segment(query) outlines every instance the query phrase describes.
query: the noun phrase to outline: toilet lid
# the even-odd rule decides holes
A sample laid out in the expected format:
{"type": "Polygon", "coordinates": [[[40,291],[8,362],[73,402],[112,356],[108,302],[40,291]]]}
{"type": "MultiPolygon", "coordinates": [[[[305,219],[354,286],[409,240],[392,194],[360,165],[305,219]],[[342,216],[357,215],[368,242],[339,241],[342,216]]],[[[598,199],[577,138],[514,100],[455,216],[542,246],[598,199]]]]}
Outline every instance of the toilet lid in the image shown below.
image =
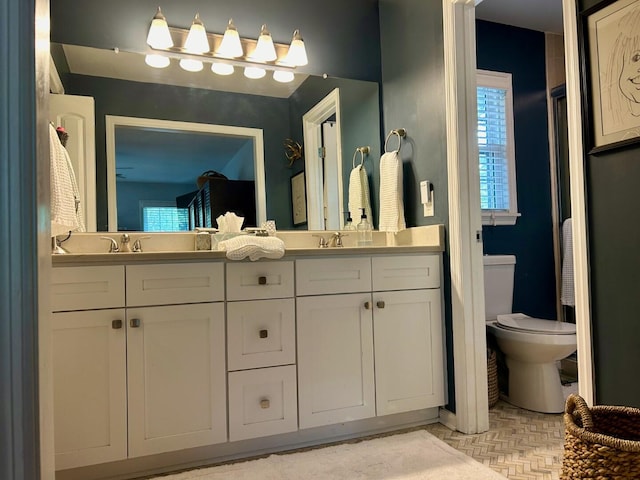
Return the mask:
{"type": "Polygon", "coordinates": [[[563,322],[533,318],[521,313],[513,313],[515,314],[497,315],[497,324],[506,329],[542,334],[567,335],[576,333],[575,324],[563,322]]]}

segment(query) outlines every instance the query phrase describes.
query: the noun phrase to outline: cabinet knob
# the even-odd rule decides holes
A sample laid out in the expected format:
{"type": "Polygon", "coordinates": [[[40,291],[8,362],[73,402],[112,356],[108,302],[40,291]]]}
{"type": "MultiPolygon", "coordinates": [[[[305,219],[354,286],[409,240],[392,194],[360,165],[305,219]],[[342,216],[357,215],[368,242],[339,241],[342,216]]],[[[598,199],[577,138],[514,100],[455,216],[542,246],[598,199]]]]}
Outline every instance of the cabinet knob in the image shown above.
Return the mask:
{"type": "Polygon", "coordinates": [[[140,319],[134,318],[135,319],[131,319],[129,324],[131,328],[139,328],[141,324],[141,323],[140,319]]]}
{"type": "Polygon", "coordinates": [[[263,409],[268,409],[270,406],[270,400],[265,398],[260,400],[260,407],[263,409]]]}
{"type": "Polygon", "coordinates": [[[112,323],[112,328],[115,329],[121,329],[123,325],[123,324],[122,320],[113,320],[112,323]]]}
{"type": "Polygon", "coordinates": [[[259,332],[259,337],[262,338],[267,338],[268,336],[268,330],[264,329],[261,329],[259,332]]]}
{"type": "Polygon", "coordinates": [[[258,279],[259,286],[260,285],[265,285],[267,284],[267,280],[266,276],[260,276],[258,279]]]}
{"type": "Polygon", "coordinates": [[[364,304],[364,308],[368,310],[371,308],[371,305],[369,301],[366,301],[364,304]]]}
{"type": "Polygon", "coordinates": [[[385,302],[383,301],[377,301],[376,306],[377,304],[377,307],[381,309],[385,308],[385,302]]]}

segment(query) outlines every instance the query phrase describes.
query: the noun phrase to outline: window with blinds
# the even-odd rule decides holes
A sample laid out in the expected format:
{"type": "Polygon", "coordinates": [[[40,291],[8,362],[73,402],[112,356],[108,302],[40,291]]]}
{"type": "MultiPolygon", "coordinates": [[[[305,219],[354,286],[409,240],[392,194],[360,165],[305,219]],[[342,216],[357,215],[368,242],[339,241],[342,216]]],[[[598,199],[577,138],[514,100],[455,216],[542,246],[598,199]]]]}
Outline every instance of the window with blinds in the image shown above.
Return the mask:
{"type": "Polygon", "coordinates": [[[478,71],[477,84],[478,149],[479,157],[480,201],[484,224],[514,224],[517,216],[515,181],[515,164],[513,126],[513,108],[511,75],[499,72],[478,71]]]}
{"type": "Polygon", "coordinates": [[[142,206],[142,215],[143,231],[150,232],[189,231],[188,209],[180,208],[173,206],[142,206]]]}

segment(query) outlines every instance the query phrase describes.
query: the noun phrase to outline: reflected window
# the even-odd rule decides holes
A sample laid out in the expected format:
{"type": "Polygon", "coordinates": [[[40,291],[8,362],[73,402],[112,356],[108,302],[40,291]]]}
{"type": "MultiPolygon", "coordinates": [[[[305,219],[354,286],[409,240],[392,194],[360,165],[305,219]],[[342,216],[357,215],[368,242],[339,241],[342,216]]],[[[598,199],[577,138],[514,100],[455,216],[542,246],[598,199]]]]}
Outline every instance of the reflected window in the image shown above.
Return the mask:
{"type": "Polygon", "coordinates": [[[164,204],[158,204],[161,202],[140,202],[141,206],[141,211],[143,231],[150,232],[189,231],[189,226],[188,209],[184,208],[178,208],[170,203],[164,204]]]}

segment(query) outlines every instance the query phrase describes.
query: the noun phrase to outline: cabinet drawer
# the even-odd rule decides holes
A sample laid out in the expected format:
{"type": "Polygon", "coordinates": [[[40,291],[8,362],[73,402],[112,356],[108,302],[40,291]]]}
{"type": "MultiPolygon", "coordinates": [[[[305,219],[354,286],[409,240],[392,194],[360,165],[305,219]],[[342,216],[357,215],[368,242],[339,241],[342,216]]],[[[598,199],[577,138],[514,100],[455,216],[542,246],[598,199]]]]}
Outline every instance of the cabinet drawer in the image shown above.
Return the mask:
{"type": "Polygon", "coordinates": [[[297,295],[312,295],[338,293],[347,293],[371,291],[371,263],[369,257],[344,258],[314,259],[302,259],[296,261],[296,283],[297,295]]]}
{"type": "Polygon", "coordinates": [[[51,299],[52,311],[65,311],[123,307],[125,302],[124,266],[92,266],[90,267],[62,267],[54,268],[52,272],[51,291],[51,299]]]}
{"type": "Polygon", "coordinates": [[[233,372],[228,374],[229,392],[229,441],[234,441],[290,432],[297,431],[296,367],[292,365],[262,369],[233,372]]]}
{"type": "Polygon", "coordinates": [[[293,283],[293,261],[279,261],[277,262],[243,263],[227,263],[227,301],[292,297],[294,292],[293,283]]]}
{"type": "Polygon", "coordinates": [[[126,272],[127,286],[127,306],[133,306],[179,304],[219,301],[224,300],[224,265],[221,261],[216,263],[200,263],[137,265],[127,266],[126,272]]]}
{"type": "Polygon", "coordinates": [[[391,256],[375,257],[372,259],[373,281],[373,291],[379,291],[434,288],[440,288],[440,255],[419,255],[397,256],[391,256]]]}
{"type": "Polygon", "coordinates": [[[227,346],[229,370],[239,370],[290,364],[295,363],[295,310],[294,299],[283,299],[236,302],[227,304],[227,346]]]}

